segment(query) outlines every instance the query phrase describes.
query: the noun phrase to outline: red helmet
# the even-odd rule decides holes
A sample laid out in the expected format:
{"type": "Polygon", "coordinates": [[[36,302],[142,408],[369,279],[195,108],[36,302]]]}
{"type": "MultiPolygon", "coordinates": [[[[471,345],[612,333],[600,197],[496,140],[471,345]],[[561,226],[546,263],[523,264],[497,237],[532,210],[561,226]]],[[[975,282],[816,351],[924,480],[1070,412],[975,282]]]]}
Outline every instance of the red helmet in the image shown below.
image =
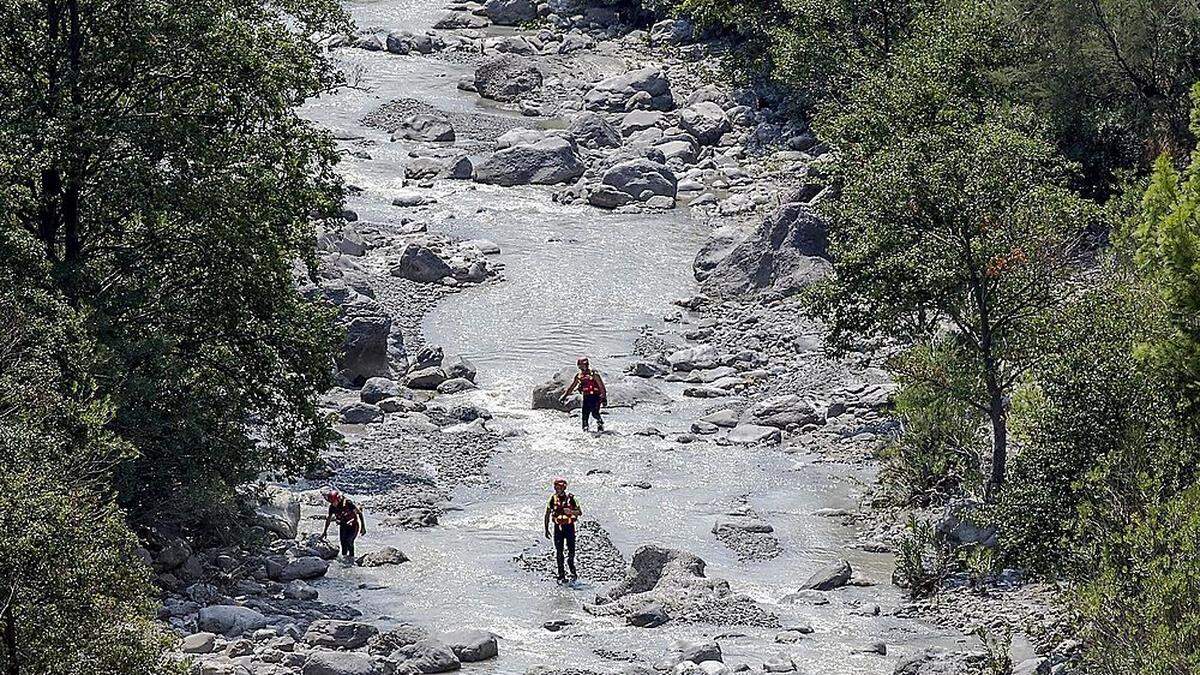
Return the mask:
{"type": "Polygon", "coordinates": [[[564,478],[555,478],[552,484],[556,487],[561,486],[566,488],[567,482],[564,478]]]}
{"type": "Polygon", "coordinates": [[[327,501],[331,503],[335,503],[338,502],[341,496],[340,492],[335,489],[330,489],[324,493],[324,496],[327,501]]]}

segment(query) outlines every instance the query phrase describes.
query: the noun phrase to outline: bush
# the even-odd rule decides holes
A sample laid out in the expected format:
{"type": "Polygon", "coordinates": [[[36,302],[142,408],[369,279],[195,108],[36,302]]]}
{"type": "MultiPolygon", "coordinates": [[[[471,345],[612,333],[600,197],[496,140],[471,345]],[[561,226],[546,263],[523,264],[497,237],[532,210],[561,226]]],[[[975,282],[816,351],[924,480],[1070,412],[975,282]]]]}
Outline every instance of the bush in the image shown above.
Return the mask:
{"type": "Polygon", "coordinates": [[[933,527],[930,523],[910,516],[907,526],[907,530],[900,538],[897,545],[896,564],[893,580],[896,585],[909,591],[910,596],[915,599],[930,597],[937,592],[950,570],[950,559],[937,544],[933,527]]]}
{"type": "Polygon", "coordinates": [[[928,506],[941,504],[966,492],[977,492],[982,486],[980,459],[987,446],[987,440],[982,430],[983,419],[979,412],[922,383],[908,383],[896,393],[894,416],[900,424],[899,435],[881,450],[880,480],[886,497],[894,504],[905,506],[928,506]]]}
{"type": "Polygon", "coordinates": [[[1124,533],[1118,535],[1102,556],[1098,576],[1075,595],[1074,607],[1084,617],[1085,635],[1092,647],[1085,655],[1085,672],[1107,675],[1171,675],[1200,672],[1200,486],[1193,486],[1162,505],[1137,518],[1124,533]]]}

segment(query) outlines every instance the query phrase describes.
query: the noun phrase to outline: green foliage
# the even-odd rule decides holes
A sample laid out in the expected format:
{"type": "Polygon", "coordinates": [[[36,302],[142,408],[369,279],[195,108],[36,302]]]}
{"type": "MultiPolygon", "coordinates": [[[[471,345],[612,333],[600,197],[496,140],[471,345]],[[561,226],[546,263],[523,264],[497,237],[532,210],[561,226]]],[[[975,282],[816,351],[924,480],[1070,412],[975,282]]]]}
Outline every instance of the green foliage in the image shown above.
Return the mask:
{"type": "Polygon", "coordinates": [[[1102,556],[1100,571],[1077,595],[1075,606],[1082,613],[1087,632],[1085,636],[1093,646],[1086,654],[1085,672],[1116,675],[1172,675],[1200,671],[1200,485],[1196,485],[1136,517],[1123,532],[1115,533],[1113,545],[1102,556]]]}
{"type": "Polygon", "coordinates": [[[95,387],[115,408],[109,427],[138,451],[115,470],[121,502],[140,520],[172,518],[219,528],[228,509],[221,506],[234,486],[270,466],[293,470],[306,466],[329,438],[328,425],[313,396],[331,384],[329,361],[338,337],[328,312],[300,298],[293,279],[298,263],[313,261],[313,214],[331,214],[342,196],[334,149],[327,135],[299,118],[293,107],[337,84],[337,73],[307,34],[343,29],[344,15],[333,0],[220,1],[183,5],[150,1],[74,0],[55,4],[19,0],[6,4],[0,42],[0,80],[6,93],[0,104],[0,158],[0,176],[6,209],[17,216],[14,225],[38,238],[52,278],[96,340],[95,387]]]}
{"type": "Polygon", "coordinates": [[[155,604],[147,567],[134,553],[137,543],[108,489],[112,467],[127,457],[131,448],[104,428],[112,408],[94,396],[95,383],[86,376],[95,353],[75,312],[51,290],[29,285],[23,276],[39,269],[38,250],[30,238],[8,231],[0,232],[0,253],[5,261],[22,264],[0,267],[0,320],[6,328],[0,343],[0,486],[6,505],[0,512],[0,668],[3,672],[74,675],[78,673],[174,673],[161,658],[170,639],[155,622],[155,604]]]}
{"type": "Polygon", "coordinates": [[[1014,663],[1009,655],[1012,639],[1011,633],[1007,631],[1000,633],[992,633],[985,626],[981,626],[975,631],[985,649],[985,660],[983,664],[983,675],[1012,675],[1014,663]]]}
{"type": "Polygon", "coordinates": [[[907,589],[912,598],[917,599],[929,597],[935,594],[950,570],[950,558],[937,544],[933,527],[930,523],[910,516],[905,533],[897,541],[896,566],[893,578],[897,585],[907,589]]]}
{"type": "MultiPolygon", "coordinates": [[[[978,411],[946,395],[945,389],[932,387],[922,380],[903,384],[895,396],[895,418],[900,422],[900,434],[881,451],[882,464],[879,477],[888,499],[896,504],[910,506],[926,506],[942,504],[953,497],[977,491],[982,486],[980,459],[987,442],[981,433],[982,417],[978,411]]],[[[905,360],[916,360],[911,353],[905,360]]],[[[947,374],[956,372],[948,368],[947,374]]]]}

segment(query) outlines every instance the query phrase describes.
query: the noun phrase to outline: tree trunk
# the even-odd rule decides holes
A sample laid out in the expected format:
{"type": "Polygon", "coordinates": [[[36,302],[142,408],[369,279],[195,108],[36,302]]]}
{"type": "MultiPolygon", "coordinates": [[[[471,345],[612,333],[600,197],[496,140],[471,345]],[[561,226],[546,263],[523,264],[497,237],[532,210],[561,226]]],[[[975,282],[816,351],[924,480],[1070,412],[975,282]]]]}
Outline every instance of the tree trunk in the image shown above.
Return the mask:
{"type": "Polygon", "coordinates": [[[1004,405],[1003,394],[999,387],[994,384],[989,384],[989,413],[992,429],[992,470],[986,493],[986,499],[989,503],[995,500],[1005,480],[1007,457],[1007,412],[1004,405]]]}

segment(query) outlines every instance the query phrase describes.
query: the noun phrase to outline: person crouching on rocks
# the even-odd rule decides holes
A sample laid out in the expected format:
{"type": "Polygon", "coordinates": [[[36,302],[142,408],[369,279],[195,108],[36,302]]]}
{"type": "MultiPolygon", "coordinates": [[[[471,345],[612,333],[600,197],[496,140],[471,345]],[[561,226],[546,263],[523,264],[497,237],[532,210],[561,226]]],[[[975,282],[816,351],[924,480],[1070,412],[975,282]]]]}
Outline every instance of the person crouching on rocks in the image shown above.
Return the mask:
{"type": "Polygon", "coordinates": [[[550,539],[550,524],[553,519],[554,531],[553,539],[556,551],[557,577],[560,583],[566,583],[566,569],[564,569],[564,547],[566,551],[566,561],[573,581],[578,579],[575,563],[576,535],[575,524],[582,512],[574,496],[566,491],[567,481],[561,478],[553,480],[554,493],[550,498],[544,515],[544,536],[550,539]]]}
{"type": "Polygon", "coordinates": [[[330,490],[324,494],[329,506],[322,537],[326,537],[331,522],[336,520],[339,528],[340,554],[352,563],[354,559],[354,543],[357,536],[366,534],[365,520],[361,508],[343,494],[336,490],[330,490]]]}
{"type": "Polygon", "coordinates": [[[589,418],[594,416],[600,433],[604,431],[604,423],[599,409],[607,404],[606,388],[598,372],[592,370],[586,357],[578,358],[577,364],[579,371],[560,399],[563,404],[577,388],[582,395],[582,427],[584,431],[589,431],[589,418]]]}

